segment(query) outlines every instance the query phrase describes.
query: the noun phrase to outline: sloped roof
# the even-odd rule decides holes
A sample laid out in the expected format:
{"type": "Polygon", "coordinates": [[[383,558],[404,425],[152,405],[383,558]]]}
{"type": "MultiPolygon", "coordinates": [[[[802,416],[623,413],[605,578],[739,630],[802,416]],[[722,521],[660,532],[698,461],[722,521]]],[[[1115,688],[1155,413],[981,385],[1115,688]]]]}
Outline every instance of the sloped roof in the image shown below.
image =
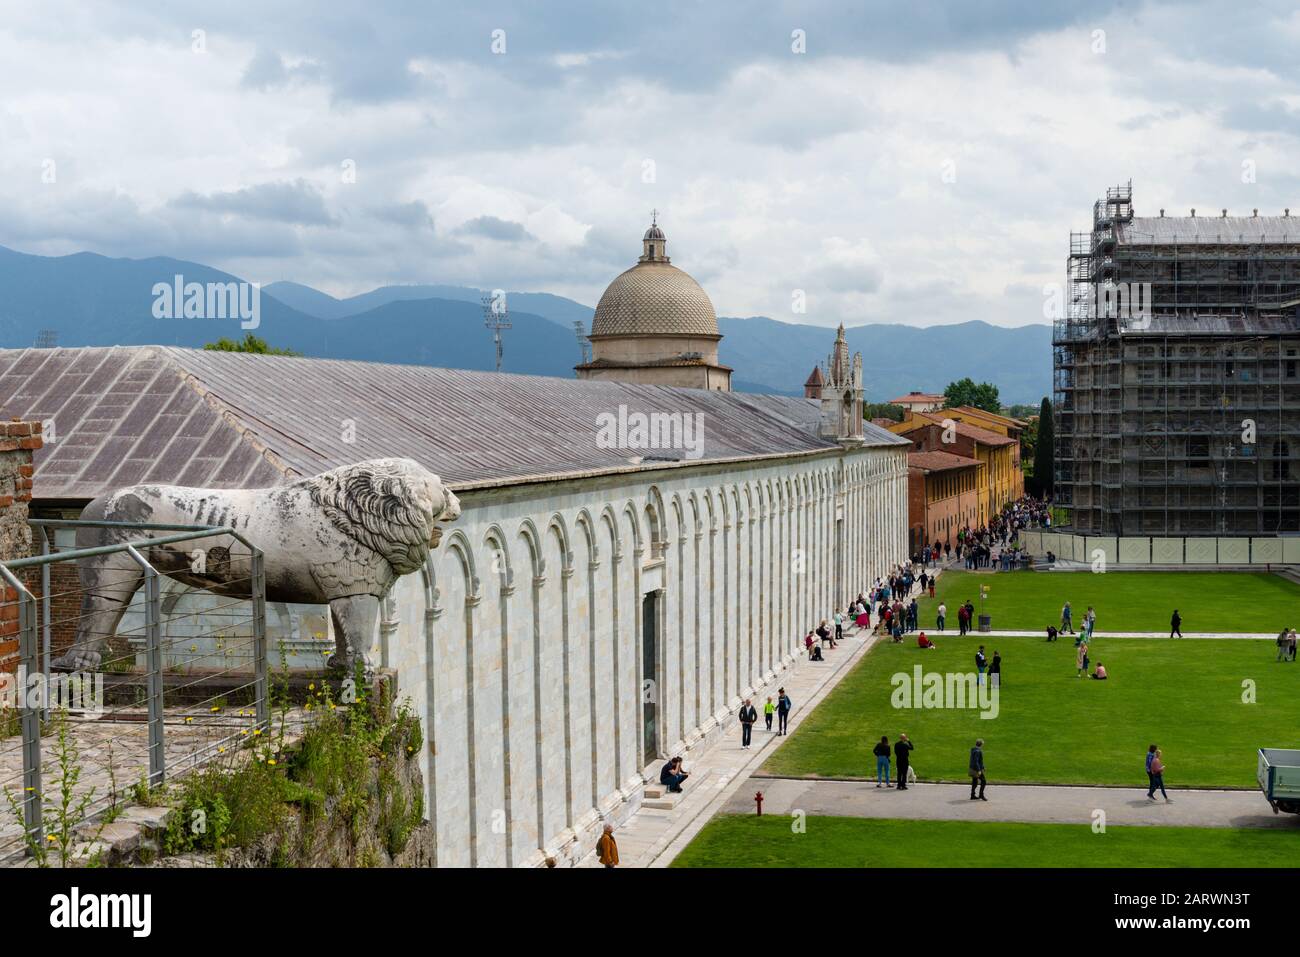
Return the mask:
{"type": "Polygon", "coordinates": [[[942,451],[931,451],[927,452],[908,452],[908,468],[918,468],[928,472],[936,472],[971,467],[978,467],[984,464],[981,460],[942,451]]]}
{"type": "Polygon", "coordinates": [[[820,387],[824,385],[824,381],[820,366],[814,366],[813,369],[805,383],[805,387],[820,387]]]}
{"type": "MultiPolygon", "coordinates": [[[[369,458],[404,456],[417,460],[456,487],[505,484],[605,472],[666,467],[665,458],[686,459],[687,451],[602,448],[597,439],[605,415],[699,413],[703,427],[701,462],[821,453],[839,447],[817,435],[820,406],[799,398],[323,359],[268,356],[150,346],[128,347],[0,350],[0,409],[5,415],[53,421],[54,440],[36,453],[34,498],[84,499],[139,481],[218,488],[261,487],[369,458]]],[[[867,445],[897,445],[906,441],[867,424],[867,445]]]]}
{"type": "Polygon", "coordinates": [[[1131,222],[1117,224],[1118,243],[1130,245],[1290,243],[1300,242],[1300,216],[1233,216],[1211,215],[1203,216],[1134,217],[1131,222]]]}
{"type": "Polygon", "coordinates": [[[918,392],[910,392],[906,395],[889,400],[889,404],[902,404],[922,402],[941,402],[945,400],[944,394],[934,394],[918,392]]]}
{"type": "Polygon", "coordinates": [[[984,416],[1010,426],[1024,429],[1027,424],[1025,421],[1014,418],[975,407],[966,405],[954,407],[956,411],[969,413],[975,416],[984,416]]]}
{"type": "Polygon", "coordinates": [[[1001,446],[1014,444],[1015,440],[995,432],[977,427],[944,414],[946,410],[941,409],[929,413],[913,412],[911,420],[900,424],[902,434],[931,425],[943,426],[945,421],[951,421],[956,434],[990,446],[1001,446]],[[916,428],[907,428],[914,424],[916,428]]]}

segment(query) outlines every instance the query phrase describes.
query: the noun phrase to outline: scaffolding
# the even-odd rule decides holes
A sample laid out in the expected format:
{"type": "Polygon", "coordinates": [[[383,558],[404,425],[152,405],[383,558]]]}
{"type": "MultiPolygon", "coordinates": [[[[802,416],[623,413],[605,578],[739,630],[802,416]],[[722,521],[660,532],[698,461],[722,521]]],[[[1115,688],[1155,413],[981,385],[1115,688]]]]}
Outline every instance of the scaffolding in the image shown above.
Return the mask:
{"type": "Polygon", "coordinates": [[[1065,310],[1054,322],[1053,357],[1057,504],[1068,510],[1074,531],[1101,535],[1262,535],[1300,532],[1300,469],[1293,460],[1300,445],[1300,311],[1300,217],[1227,217],[1135,217],[1130,184],[1111,188],[1094,206],[1092,231],[1070,234],[1065,310]]]}

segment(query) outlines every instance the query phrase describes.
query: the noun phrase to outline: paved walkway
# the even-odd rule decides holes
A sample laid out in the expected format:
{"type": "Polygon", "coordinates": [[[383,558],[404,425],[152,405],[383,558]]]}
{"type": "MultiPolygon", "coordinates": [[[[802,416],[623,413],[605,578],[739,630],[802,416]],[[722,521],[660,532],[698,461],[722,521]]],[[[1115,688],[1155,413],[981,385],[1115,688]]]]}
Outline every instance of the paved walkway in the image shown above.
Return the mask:
{"type": "Polygon", "coordinates": [[[1274,814],[1261,792],[1250,790],[1170,790],[1171,803],[1146,798],[1145,787],[1123,788],[988,784],[987,802],[970,801],[968,784],[915,784],[903,792],[865,782],[754,777],[723,809],[725,813],[754,814],[753,790],[761,790],[764,795],[763,813],[786,815],[797,809],[810,815],[968,821],[1010,821],[1090,824],[1097,809],[1105,811],[1107,824],[1224,827],[1300,828],[1300,815],[1274,814]]]}
{"type": "MultiPolygon", "coordinates": [[[[751,751],[740,749],[740,731],[733,714],[722,733],[698,752],[692,750],[684,755],[684,765],[695,779],[672,810],[641,808],[615,831],[621,867],[661,867],[666,865],[733,796],[749,783],[749,775],[766,759],[782,738],[773,732],[767,732],[761,719],[755,726],[751,751]]],[[[778,675],[775,683],[754,693],[758,708],[769,692],[775,697],[776,687],[785,687],[794,704],[787,728],[792,734],[832,688],[879,639],[852,627],[835,649],[826,649],[823,663],[810,662],[801,654],[791,671],[778,675]]],[[[593,851],[579,866],[597,867],[593,851]]],[[[752,789],[741,795],[752,799],[752,789]]]]}

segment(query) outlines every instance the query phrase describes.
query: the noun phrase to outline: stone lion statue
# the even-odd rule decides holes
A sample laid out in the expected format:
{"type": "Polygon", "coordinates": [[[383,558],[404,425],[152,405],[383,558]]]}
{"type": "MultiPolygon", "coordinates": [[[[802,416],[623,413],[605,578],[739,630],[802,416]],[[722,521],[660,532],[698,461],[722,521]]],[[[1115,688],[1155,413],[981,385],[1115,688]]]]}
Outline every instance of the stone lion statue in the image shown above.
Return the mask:
{"type": "MultiPolygon", "coordinates": [[[[336,653],[329,658],[330,666],[371,666],[365,657],[378,619],[380,603],[398,577],[418,570],[441,537],[439,522],[453,522],[460,514],[459,502],[438,477],[410,459],[391,458],[361,462],[273,488],[228,491],[161,485],[136,485],[94,499],[83,512],[83,520],[160,524],[229,526],[263,551],[267,601],[329,605],[336,632],[336,653]]],[[[105,648],[145,577],[125,550],[78,561],[82,600],[76,643],[51,666],[60,670],[93,670],[100,666],[105,648]]],[[[219,595],[250,599],[249,560],[229,535],[140,548],[142,555],[162,574],[219,595]]],[[[169,532],[127,528],[78,528],[75,546],[85,548],[168,536],[169,532]]]]}

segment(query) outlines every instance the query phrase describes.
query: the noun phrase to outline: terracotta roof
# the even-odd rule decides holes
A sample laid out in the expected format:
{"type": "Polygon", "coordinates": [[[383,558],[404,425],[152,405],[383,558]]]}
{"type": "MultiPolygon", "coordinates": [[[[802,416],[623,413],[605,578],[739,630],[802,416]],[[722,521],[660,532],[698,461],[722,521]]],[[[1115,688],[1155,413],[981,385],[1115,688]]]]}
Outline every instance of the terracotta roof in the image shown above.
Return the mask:
{"type": "Polygon", "coordinates": [[[632,369],[652,367],[707,367],[729,371],[735,371],[730,367],[719,364],[712,364],[701,356],[676,356],[667,358],[632,361],[616,360],[602,357],[588,362],[576,365],[574,369],[600,369],[604,368],[625,369],[632,369]]]}
{"type": "Polygon", "coordinates": [[[918,468],[928,472],[936,472],[971,467],[978,467],[984,464],[980,460],[941,451],[932,451],[928,452],[908,452],[908,468],[918,468]]]}
{"type": "MultiPolygon", "coordinates": [[[[666,467],[662,461],[632,462],[637,451],[598,444],[602,416],[620,412],[702,414],[703,440],[699,462],[822,453],[840,446],[818,436],[820,405],[801,398],[326,359],[270,356],[150,346],[0,350],[0,410],[4,415],[53,422],[54,439],[35,453],[35,499],[88,499],[114,488],[142,482],[221,488],[261,487],[369,458],[406,455],[458,487],[534,481],[602,472],[666,467]]],[[[906,440],[864,423],[867,446],[902,445],[906,440]]],[[[660,455],[685,459],[684,453],[667,450],[660,455]]]]}
{"type": "Polygon", "coordinates": [[[898,425],[899,421],[886,417],[876,417],[868,420],[873,424],[888,430],[892,426],[898,425]]]}
{"type": "Polygon", "coordinates": [[[1026,422],[1018,419],[970,406],[963,405],[955,407],[959,411],[967,412],[972,414],[985,416],[999,421],[1013,427],[1024,428],[1027,424],[1026,422]]]}
{"type": "Polygon", "coordinates": [[[820,387],[824,385],[824,381],[820,367],[815,365],[813,370],[805,383],[805,387],[820,387]]]}
{"type": "Polygon", "coordinates": [[[956,434],[969,438],[982,444],[998,447],[1013,444],[1016,440],[992,431],[986,430],[952,418],[943,414],[944,410],[937,410],[930,413],[913,413],[914,419],[922,424],[934,424],[942,426],[945,421],[951,421],[956,434]]]}
{"type": "Polygon", "coordinates": [[[907,395],[889,400],[889,404],[903,404],[913,402],[941,402],[945,400],[944,394],[933,394],[918,392],[909,392],[907,395]]]}

